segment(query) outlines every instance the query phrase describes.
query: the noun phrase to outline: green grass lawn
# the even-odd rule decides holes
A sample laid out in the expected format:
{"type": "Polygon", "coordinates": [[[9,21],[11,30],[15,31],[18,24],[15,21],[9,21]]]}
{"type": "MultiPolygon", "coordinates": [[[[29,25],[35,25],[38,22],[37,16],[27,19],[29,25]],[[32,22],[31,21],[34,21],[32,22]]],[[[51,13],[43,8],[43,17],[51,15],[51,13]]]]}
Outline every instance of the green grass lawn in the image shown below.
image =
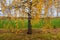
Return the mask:
{"type": "MultiPolygon", "coordinates": [[[[27,28],[28,26],[28,21],[29,20],[25,19],[22,21],[18,19],[17,20],[11,19],[12,20],[4,19],[0,19],[0,28],[10,29],[11,28],[19,28],[17,29],[23,28],[27,28]]],[[[60,28],[60,18],[56,18],[55,20],[55,18],[51,20],[51,25],[54,29],[54,27],[59,28],[60,28]]],[[[41,19],[38,23],[34,23],[32,24],[32,28],[40,28],[44,27],[44,20],[41,19]]]]}

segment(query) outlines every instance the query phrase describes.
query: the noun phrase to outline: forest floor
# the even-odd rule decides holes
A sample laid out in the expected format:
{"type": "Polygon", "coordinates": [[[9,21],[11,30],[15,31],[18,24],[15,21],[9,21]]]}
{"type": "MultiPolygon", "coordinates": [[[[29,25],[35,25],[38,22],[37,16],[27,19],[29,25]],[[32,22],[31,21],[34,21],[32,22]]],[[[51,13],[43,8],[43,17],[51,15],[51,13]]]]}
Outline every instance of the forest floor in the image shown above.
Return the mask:
{"type": "Polygon", "coordinates": [[[55,28],[57,29],[34,29],[32,30],[32,34],[27,34],[27,30],[23,29],[25,30],[21,30],[17,31],[17,34],[16,31],[12,32],[9,30],[2,30],[1,28],[0,33],[0,40],[60,40],[60,28],[55,28]]]}

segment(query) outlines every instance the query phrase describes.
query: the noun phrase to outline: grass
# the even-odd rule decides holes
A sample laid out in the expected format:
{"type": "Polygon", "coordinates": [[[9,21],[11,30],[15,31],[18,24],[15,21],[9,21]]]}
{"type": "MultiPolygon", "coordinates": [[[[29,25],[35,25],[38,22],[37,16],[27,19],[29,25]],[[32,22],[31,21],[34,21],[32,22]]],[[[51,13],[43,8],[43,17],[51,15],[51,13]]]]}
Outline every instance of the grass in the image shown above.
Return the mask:
{"type": "Polygon", "coordinates": [[[11,19],[10,21],[9,19],[0,19],[0,40],[60,40],[60,18],[54,18],[54,19],[51,19],[51,25],[54,28],[55,27],[56,29],[46,29],[46,30],[45,29],[42,30],[40,28],[44,27],[44,24],[45,23],[44,20],[41,19],[39,22],[36,23],[32,23],[33,33],[30,35],[27,34],[27,29],[26,29],[28,27],[28,20],[26,19],[21,20],[21,19],[11,19]],[[14,32],[12,33],[11,30],[7,30],[7,29],[21,29],[19,31],[14,30],[14,32]],[[34,28],[36,28],[35,30],[34,28]],[[5,29],[4,31],[3,29],[5,29]],[[16,32],[18,33],[16,34],[16,32]],[[25,29],[23,30],[23,29],[25,29]],[[2,29],[2,30],[1,29],[2,29]],[[45,31],[44,30],[45,30],[45,31]]]}
{"type": "MultiPolygon", "coordinates": [[[[26,20],[26,19],[22,21],[18,19],[19,20],[13,20],[15,19],[10,20],[6,19],[2,20],[1,18],[0,23],[0,28],[5,28],[9,29],[10,27],[15,28],[17,28],[18,25],[18,29],[21,28],[27,28],[28,26],[28,20],[26,20]]],[[[40,22],[37,24],[38,23],[32,24],[33,28],[38,28],[42,27],[43,23],[42,21],[38,21],[40,22]],[[40,23],[41,23],[41,24],[40,25],[40,23]]]]}
{"type": "Polygon", "coordinates": [[[60,28],[60,19],[52,19],[51,23],[53,27],[54,25],[56,28],[60,28]]]}
{"type": "MultiPolygon", "coordinates": [[[[0,19],[0,28],[10,29],[11,28],[19,28],[17,29],[23,28],[27,28],[28,26],[28,21],[29,20],[25,19],[23,21],[19,19],[16,20],[12,19],[11,20],[7,19],[0,19]]],[[[51,22],[52,27],[55,28],[53,27],[60,28],[60,18],[56,19],[58,18],[54,19],[52,19],[51,22]]],[[[32,23],[32,28],[42,28],[44,25],[44,20],[41,19],[38,23],[32,23]]]]}

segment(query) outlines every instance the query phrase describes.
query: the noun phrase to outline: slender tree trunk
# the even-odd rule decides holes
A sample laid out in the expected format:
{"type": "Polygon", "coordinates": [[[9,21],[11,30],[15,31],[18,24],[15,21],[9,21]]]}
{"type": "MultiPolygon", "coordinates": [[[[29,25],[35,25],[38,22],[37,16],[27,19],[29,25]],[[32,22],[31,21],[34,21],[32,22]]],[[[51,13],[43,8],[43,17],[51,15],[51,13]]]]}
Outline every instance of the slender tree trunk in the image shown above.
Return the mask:
{"type": "Polygon", "coordinates": [[[31,34],[32,34],[32,29],[31,20],[31,16],[32,15],[28,14],[28,32],[26,33],[31,34]]]}
{"type": "Polygon", "coordinates": [[[31,10],[32,2],[30,2],[30,9],[28,15],[28,30],[27,34],[32,34],[32,30],[31,19],[31,10]]]}

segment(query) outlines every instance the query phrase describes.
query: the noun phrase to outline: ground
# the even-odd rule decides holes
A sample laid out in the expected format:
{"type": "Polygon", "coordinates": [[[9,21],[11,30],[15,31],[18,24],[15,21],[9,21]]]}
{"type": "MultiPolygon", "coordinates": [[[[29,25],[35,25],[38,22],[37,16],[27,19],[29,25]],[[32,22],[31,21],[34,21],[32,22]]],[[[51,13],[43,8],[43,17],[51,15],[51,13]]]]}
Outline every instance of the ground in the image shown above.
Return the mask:
{"type": "MultiPolygon", "coordinates": [[[[54,18],[54,19],[51,19],[51,26],[49,25],[51,29],[49,29],[44,26],[44,20],[42,19],[38,23],[32,23],[32,28],[34,29],[32,30],[33,31],[32,34],[29,35],[29,34],[27,34],[27,28],[28,28],[28,21],[25,19],[24,20],[18,19],[15,20],[15,19],[11,19],[11,20],[10,19],[0,19],[0,40],[60,40],[60,18],[54,18]],[[15,29],[20,29],[16,31],[15,29]],[[14,30],[14,31],[11,31],[14,30]],[[45,28],[46,28],[46,29],[45,28]]],[[[37,21],[36,21],[37,22],[37,21]]]]}
{"type": "Polygon", "coordinates": [[[60,40],[60,28],[55,28],[57,29],[43,29],[45,30],[39,29],[33,29],[33,33],[29,35],[28,33],[27,35],[27,30],[26,29],[22,30],[19,30],[16,35],[16,31],[12,32],[10,31],[12,30],[1,30],[0,28],[0,40],[60,40]]]}

